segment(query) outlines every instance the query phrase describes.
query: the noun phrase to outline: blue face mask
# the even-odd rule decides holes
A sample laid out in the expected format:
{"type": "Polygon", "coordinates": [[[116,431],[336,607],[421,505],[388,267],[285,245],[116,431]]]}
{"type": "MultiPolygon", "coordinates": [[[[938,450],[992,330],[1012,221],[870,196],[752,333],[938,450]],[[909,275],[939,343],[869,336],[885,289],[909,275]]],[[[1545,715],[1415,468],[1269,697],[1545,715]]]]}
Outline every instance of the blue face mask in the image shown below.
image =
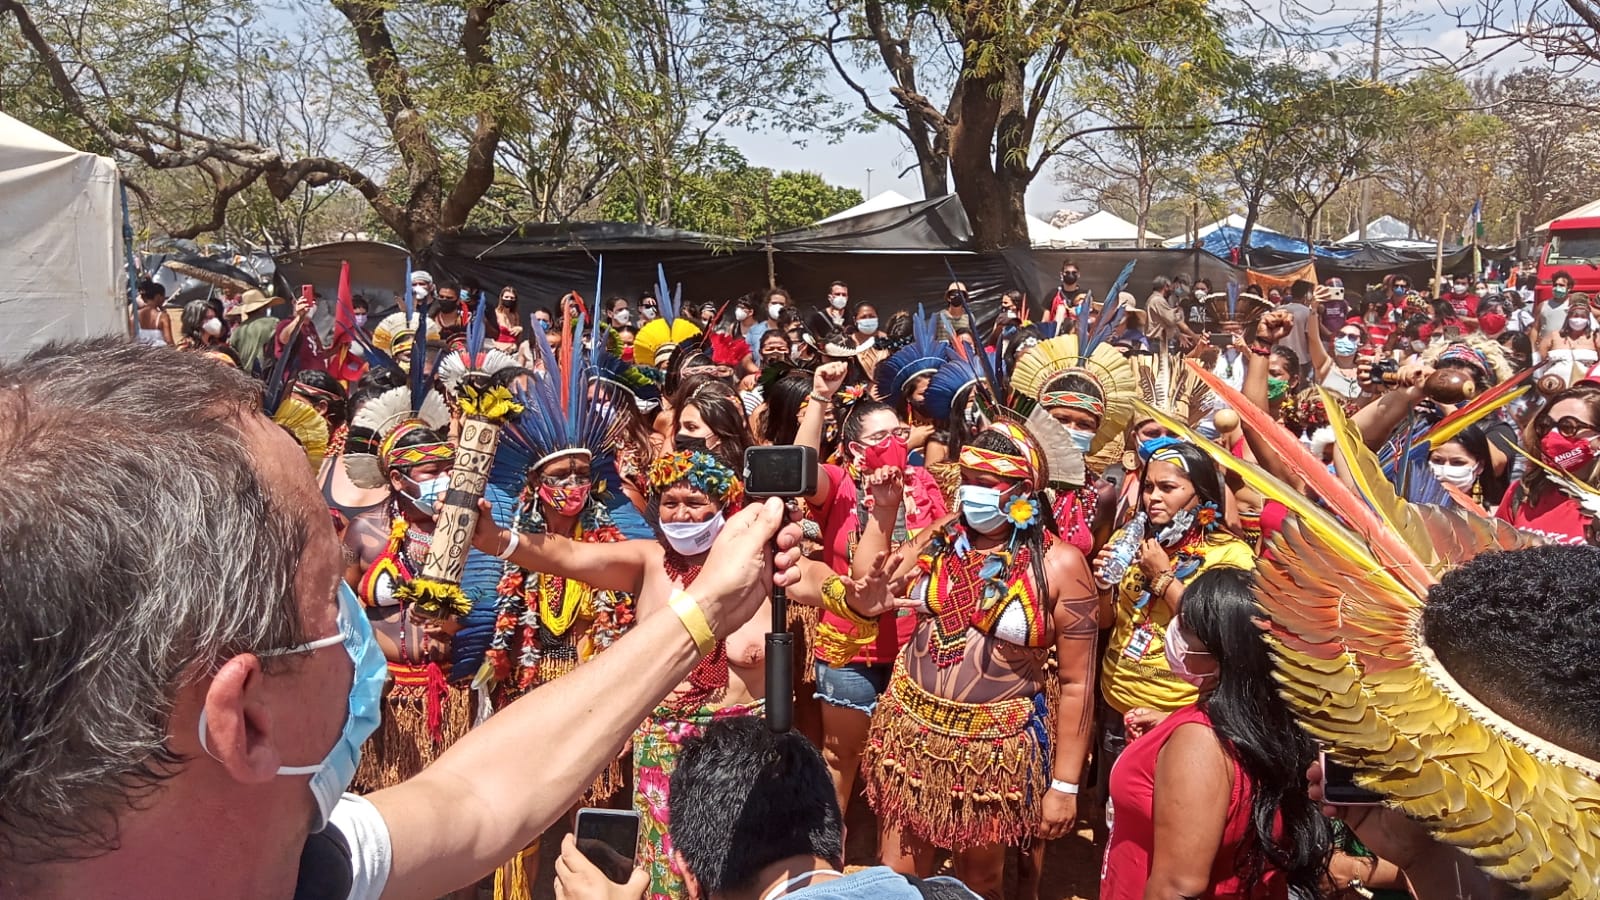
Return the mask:
{"type": "Polygon", "coordinates": [[[974,485],[960,485],[956,497],[963,518],[968,525],[980,533],[987,535],[996,533],[1009,524],[1009,520],[1001,507],[1001,491],[997,488],[974,485]]]}
{"type": "Polygon", "coordinates": [[[450,477],[447,473],[422,481],[413,480],[407,475],[401,475],[413,490],[404,494],[415,509],[424,515],[433,518],[438,514],[438,503],[449,487],[450,477]]]}
{"type": "MultiPolygon", "coordinates": [[[[353,678],[347,701],[347,714],[339,737],[320,763],[306,766],[280,766],[276,773],[282,776],[312,775],[309,786],[318,808],[318,818],[312,830],[321,831],[326,825],[332,810],[354,778],[364,742],[375,732],[381,721],[381,699],[387,676],[387,664],[382,650],[374,638],[372,628],[353,590],[342,579],[339,583],[338,634],[293,647],[259,652],[259,658],[312,652],[341,642],[353,664],[353,678]]],[[[205,713],[203,709],[199,718],[200,745],[209,754],[205,713]]]]}
{"type": "Polygon", "coordinates": [[[878,318],[865,318],[857,320],[857,326],[859,333],[866,335],[873,335],[878,332],[878,318]]]}
{"type": "Polygon", "coordinates": [[[1089,454],[1091,445],[1095,435],[1091,432],[1087,432],[1069,428],[1067,432],[1075,446],[1085,455],[1089,454]]]}
{"type": "Polygon", "coordinates": [[[1335,339],[1333,343],[1335,355],[1342,356],[1353,356],[1359,351],[1359,341],[1353,338],[1340,337],[1335,339]]]}

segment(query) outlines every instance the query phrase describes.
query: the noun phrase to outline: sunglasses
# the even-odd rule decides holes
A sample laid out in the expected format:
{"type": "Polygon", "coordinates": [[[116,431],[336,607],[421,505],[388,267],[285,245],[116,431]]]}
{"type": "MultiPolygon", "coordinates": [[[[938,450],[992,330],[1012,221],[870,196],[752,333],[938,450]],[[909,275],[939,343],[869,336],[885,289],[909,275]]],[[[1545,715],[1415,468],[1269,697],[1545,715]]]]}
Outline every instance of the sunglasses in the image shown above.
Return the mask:
{"type": "Polygon", "coordinates": [[[1564,437],[1571,439],[1577,437],[1585,432],[1594,432],[1596,429],[1594,425],[1571,416],[1564,416],[1557,420],[1552,420],[1549,416],[1541,414],[1537,419],[1535,425],[1537,432],[1546,433],[1553,428],[1564,437]]]}

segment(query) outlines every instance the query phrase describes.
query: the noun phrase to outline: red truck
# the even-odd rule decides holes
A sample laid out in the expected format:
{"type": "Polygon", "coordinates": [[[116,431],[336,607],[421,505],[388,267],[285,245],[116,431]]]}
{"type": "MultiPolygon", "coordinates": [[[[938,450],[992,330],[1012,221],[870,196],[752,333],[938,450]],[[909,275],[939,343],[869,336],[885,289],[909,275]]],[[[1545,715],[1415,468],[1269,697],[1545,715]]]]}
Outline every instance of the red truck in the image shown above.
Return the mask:
{"type": "Polygon", "coordinates": [[[1558,272],[1565,271],[1573,278],[1572,291],[1593,294],[1600,290],[1600,200],[1550,222],[1545,246],[1539,260],[1537,271],[1536,299],[1541,302],[1551,297],[1551,277],[1558,272]]]}

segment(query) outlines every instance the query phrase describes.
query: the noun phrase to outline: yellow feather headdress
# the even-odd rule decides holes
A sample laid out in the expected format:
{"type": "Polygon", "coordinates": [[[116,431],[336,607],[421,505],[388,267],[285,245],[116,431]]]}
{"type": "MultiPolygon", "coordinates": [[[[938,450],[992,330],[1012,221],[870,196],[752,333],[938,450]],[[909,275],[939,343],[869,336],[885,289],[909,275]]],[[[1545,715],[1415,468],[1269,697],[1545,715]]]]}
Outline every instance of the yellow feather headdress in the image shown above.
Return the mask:
{"type": "Polygon", "coordinates": [[[1331,757],[1356,769],[1358,781],[1425,826],[1439,840],[1462,849],[1488,874],[1535,896],[1576,900],[1600,894],[1600,765],[1513,725],[1462,687],[1431,652],[1419,624],[1427,593],[1443,572],[1483,552],[1533,547],[1539,540],[1500,521],[1453,509],[1408,504],[1397,496],[1336,401],[1326,403],[1342,469],[1356,488],[1352,490],[1244,397],[1207,373],[1198,373],[1268,442],[1320,503],[1191,432],[1187,424],[1157,410],[1144,411],[1207,451],[1216,462],[1292,512],[1257,565],[1259,604],[1271,622],[1267,640],[1273,649],[1280,688],[1307,731],[1325,744],[1331,757]]]}
{"type": "Polygon", "coordinates": [[[1036,344],[1018,359],[1011,376],[1011,387],[1014,392],[1026,396],[1047,407],[1051,406],[1045,395],[1051,384],[1064,375],[1081,374],[1098,386],[1104,405],[1099,428],[1090,447],[1091,455],[1122,435],[1132,415],[1137,386],[1133,364],[1115,348],[1103,342],[1093,347],[1087,358],[1080,353],[1078,335],[1064,334],[1036,344]]]}

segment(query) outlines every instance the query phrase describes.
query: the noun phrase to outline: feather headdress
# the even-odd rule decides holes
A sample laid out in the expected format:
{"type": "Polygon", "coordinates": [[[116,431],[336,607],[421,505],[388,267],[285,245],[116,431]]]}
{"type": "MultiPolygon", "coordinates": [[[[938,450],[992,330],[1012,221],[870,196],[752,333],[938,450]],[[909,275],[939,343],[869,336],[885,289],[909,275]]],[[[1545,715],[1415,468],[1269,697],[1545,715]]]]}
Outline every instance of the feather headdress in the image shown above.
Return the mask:
{"type": "Polygon", "coordinates": [[[470,374],[487,376],[516,365],[516,358],[496,348],[485,348],[487,319],[490,315],[486,293],[480,293],[479,305],[466,331],[466,342],[464,347],[441,355],[437,363],[439,377],[451,396],[458,395],[463,380],[470,374]]]}
{"type": "Polygon", "coordinates": [[[420,318],[417,314],[398,311],[383,318],[374,329],[372,339],[373,345],[390,356],[405,352],[413,347],[420,318]]]}
{"type": "Polygon", "coordinates": [[[1205,297],[1204,301],[1213,319],[1222,324],[1243,323],[1253,321],[1272,309],[1271,302],[1257,294],[1250,292],[1241,292],[1237,283],[1230,282],[1225,291],[1212,292],[1205,297]]]}
{"type": "MultiPolygon", "coordinates": [[[[1181,358],[1171,354],[1160,353],[1153,355],[1143,355],[1129,359],[1135,373],[1139,400],[1146,406],[1189,424],[1197,422],[1206,412],[1206,402],[1211,393],[1204,382],[1191,369],[1186,368],[1181,358]]],[[[1142,414],[1136,414],[1131,423],[1136,425],[1151,418],[1142,414]]]]}
{"type": "Polygon", "coordinates": [[[1098,401],[1100,425],[1091,444],[1090,453],[1095,453],[1122,435],[1133,414],[1133,402],[1139,391],[1134,365],[1116,349],[1105,343],[1094,344],[1085,350],[1078,334],[1066,334],[1040,342],[1018,359],[1011,375],[1011,387],[1015,393],[1030,398],[1046,409],[1075,402],[1072,398],[1058,396],[1050,391],[1052,385],[1065,375],[1077,374],[1086,378],[1099,389],[1098,401]]]}
{"type": "Polygon", "coordinates": [[[1533,546],[1539,538],[1464,510],[1412,505],[1400,500],[1337,403],[1326,404],[1340,457],[1354,490],[1332,474],[1266,415],[1224,384],[1215,388],[1319,499],[1314,501],[1215,444],[1195,437],[1183,422],[1155,413],[1165,426],[1188,437],[1269,499],[1285,504],[1292,514],[1257,564],[1257,599],[1270,621],[1269,636],[1282,695],[1293,706],[1303,727],[1326,746],[1331,757],[1358,770],[1356,779],[1428,829],[1437,840],[1458,847],[1492,876],[1532,895],[1575,899],[1595,896],[1600,865],[1600,829],[1593,814],[1600,804],[1600,764],[1515,725],[1473,695],[1439,662],[1420,623],[1428,592],[1444,572],[1482,553],[1533,546]]]}
{"type": "MultiPolygon", "coordinates": [[[[542,332],[534,332],[534,348],[542,362],[542,369],[514,392],[524,409],[505,423],[498,456],[515,462],[514,470],[522,476],[556,458],[573,454],[598,460],[611,458],[621,443],[624,424],[620,404],[632,402],[620,385],[605,377],[603,369],[595,360],[605,351],[592,347],[587,356],[571,341],[564,342],[558,359],[542,332]]],[[[521,491],[521,484],[507,487],[521,491]]]]}
{"type": "Polygon", "coordinates": [[[903,406],[906,388],[910,382],[918,377],[935,373],[952,354],[947,345],[936,340],[933,319],[925,314],[920,303],[912,322],[913,329],[910,343],[879,363],[876,374],[875,392],[880,399],[898,408],[903,406]]]}
{"type": "Polygon", "coordinates": [[[930,416],[937,420],[949,420],[952,409],[974,390],[980,391],[979,401],[991,407],[998,406],[998,399],[990,387],[984,367],[976,358],[976,353],[970,351],[964,355],[952,353],[933,375],[925,392],[925,402],[930,416]]]}
{"type": "Polygon", "coordinates": [[[352,483],[365,489],[388,488],[387,472],[396,465],[391,453],[394,438],[402,426],[419,425],[444,434],[450,425],[451,417],[448,405],[438,392],[429,390],[415,403],[411,387],[398,387],[387,391],[363,406],[351,421],[343,460],[352,483]]]}
{"type": "Polygon", "coordinates": [[[1512,377],[1513,368],[1505,356],[1504,348],[1497,342],[1479,333],[1474,333],[1434,339],[1420,355],[1420,361],[1435,368],[1446,362],[1463,362],[1478,370],[1492,383],[1502,382],[1512,377]]]}
{"type": "Polygon", "coordinates": [[[656,298],[661,316],[643,325],[636,333],[634,343],[635,360],[639,364],[662,368],[671,354],[679,344],[700,335],[703,330],[690,320],[677,318],[681,310],[682,286],[678,285],[675,292],[669,291],[663,267],[658,264],[658,277],[656,289],[656,298]]]}

